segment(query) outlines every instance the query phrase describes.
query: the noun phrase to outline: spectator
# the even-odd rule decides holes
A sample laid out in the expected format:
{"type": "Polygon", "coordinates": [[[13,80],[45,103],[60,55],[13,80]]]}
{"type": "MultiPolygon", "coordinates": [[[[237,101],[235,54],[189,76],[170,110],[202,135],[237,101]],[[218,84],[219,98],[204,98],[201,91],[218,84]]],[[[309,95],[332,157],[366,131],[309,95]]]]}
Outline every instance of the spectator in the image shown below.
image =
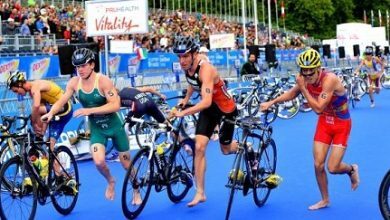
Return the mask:
{"type": "Polygon", "coordinates": [[[31,31],[29,27],[30,23],[30,20],[27,18],[26,17],[23,21],[23,23],[20,29],[20,34],[24,36],[29,36],[31,35],[31,31]]]}
{"type": "Polygon", "coordinates": [[[8,17],[7,22],[4,32],[5,35],[13,35],[17,34],[18,30],[16,26],[13,18],[9,18],[8,17]]]}
{"type": "Polygon", "coordinates": [[[257,59],[255,54],[250,54],[247,62],[243,65],[241,70],[240,73],[241,76],[250,74],[254,74],[256,75],[260,74],[260,73],[256,66],[256,59],[257,59]]]}

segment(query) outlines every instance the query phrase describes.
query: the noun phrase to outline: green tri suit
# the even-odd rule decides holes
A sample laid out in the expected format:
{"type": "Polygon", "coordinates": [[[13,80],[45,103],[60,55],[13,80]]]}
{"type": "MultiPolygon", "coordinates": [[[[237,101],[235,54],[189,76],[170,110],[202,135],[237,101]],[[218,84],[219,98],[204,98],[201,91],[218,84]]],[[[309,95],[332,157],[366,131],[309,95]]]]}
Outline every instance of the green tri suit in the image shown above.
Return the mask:
{"type": "MultiPolygon", "coordinates": [[[[125,152],[129,150],[129,141],[125,130],[123,125],[123,121],[120,116],[118,112],[106,114],[96,115],[89,115],[89,124],[91,132],[90,144],[92,145],[98,143],[106,146],[108,138],[111,138],[114,146],[118,152],[125,152]]],[[[81,84],[81,80],[79,80],[78,89],[78,98],[81,104],[85,108],[89,108],[102,106],[106,104],[107,100],[104,95],[101,94],[98,88],[98,81],[101,74],[97,74],[95,79],[93,91],[87,92],[83,91],[81,84]]]]}

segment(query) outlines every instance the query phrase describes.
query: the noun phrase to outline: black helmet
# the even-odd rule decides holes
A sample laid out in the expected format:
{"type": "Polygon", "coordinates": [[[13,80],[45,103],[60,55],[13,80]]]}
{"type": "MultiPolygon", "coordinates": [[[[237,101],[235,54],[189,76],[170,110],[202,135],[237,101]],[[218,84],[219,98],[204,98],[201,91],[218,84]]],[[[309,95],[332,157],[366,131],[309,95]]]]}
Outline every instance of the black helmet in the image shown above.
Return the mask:
{"type": "Polygon", "coordinates": [[[367,55],[373,55],[374,50],[372,46],[367,46],[365,49],[365,50],[364,54],[367,55]]]}
{"type": "Polygon", "coordinates": [[[184,54],[190,52],[194,52],[198,51],[198,47],[199,48],[194,39],[190,36],[178,36],[177,38],[176,36],[173,46],[173,52],[177,54],[184,54]]]}
{"type": "Polygon", "coordinates": [[[76,50],[75,50],[72,56],[72,63],[74,66],[78,66],[83,65],[91,61],[95,61],[95,56],[92,50],[91,50],[87,48],[80,48],[76,50]]]}
{"type": "Polygon", "coordinates": [[[7,80],[7,85],[8,89],[11,89],[13,87],[19,87],[19,83],[23,83],[26,82],[25,75],[25,73],[17,70],[15,71],[10,73],[9,78],[7,80]]]}

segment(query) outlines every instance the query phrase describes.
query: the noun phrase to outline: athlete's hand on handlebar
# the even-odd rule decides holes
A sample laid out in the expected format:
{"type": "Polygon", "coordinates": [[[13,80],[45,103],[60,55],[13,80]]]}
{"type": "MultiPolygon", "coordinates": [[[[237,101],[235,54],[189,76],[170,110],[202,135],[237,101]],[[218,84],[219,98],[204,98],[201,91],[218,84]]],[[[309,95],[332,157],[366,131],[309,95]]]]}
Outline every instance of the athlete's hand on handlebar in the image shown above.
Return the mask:
{"type": "Polygon", "coordinates": [[[273,105],[271,101],[267,102],[264,102],[260,104],[260,110],[264,112],[265,111],[266,111],[273,105]]]}
{"type": "Polygon", "coordinates": [[[50,112],[42,116],[41,117],[41,121],[45,123],[50,122],[52,120],[53,116],[50,112]]]}
{"type": "Polygon", "coordinates": [[[186,99],[183,99],[179,100],[179,101],[177,105],[178,107],[183,108],[187,105],[188,101],[184,100],[186,99]]]}
{"type": "Polygon", "coordinates": [[[174,107],[174,109],[173,107],[169,115],[169,118],[178,117],[182,117],[184,116],[180,110],[178,108],[174,107]]]}

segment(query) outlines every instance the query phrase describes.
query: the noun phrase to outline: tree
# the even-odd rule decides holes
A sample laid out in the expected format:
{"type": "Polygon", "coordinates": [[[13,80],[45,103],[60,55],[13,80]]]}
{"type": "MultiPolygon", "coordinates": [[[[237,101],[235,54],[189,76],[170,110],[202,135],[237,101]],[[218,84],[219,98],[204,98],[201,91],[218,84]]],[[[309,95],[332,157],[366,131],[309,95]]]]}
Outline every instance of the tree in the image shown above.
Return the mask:
{"type": "Polygon", "coordinates": [[[332,4],[332,0],[318,0],[314,1],[300,0],[290,1],[286,2],[286,7],[288,11],[286,14],[286,25],[288,28],[301,33],[306,33],[310,36],[318,39],[322,39],[329,38],[335,36],[336,28],[333,21],[331,25],[328,24],[332,21],[334,14],[335,10],[332,4]]]}

